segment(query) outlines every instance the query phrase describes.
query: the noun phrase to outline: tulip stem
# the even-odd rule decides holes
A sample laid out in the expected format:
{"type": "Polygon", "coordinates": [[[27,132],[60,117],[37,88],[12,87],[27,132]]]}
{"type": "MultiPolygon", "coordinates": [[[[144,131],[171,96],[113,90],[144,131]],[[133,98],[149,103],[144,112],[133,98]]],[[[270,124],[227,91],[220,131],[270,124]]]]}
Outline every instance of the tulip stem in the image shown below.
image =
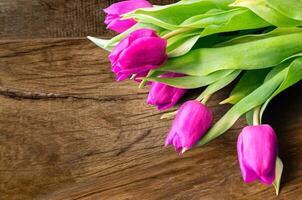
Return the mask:
{"type": "MultiPolygon", "coordinates": [[[[142,80],[141,81],[139,85],[139,88],[143,88],[146,84],[147,82],[148,81],[144,79],[142,80]]],[[[147,75],[146,78],[147,78],[154,74],[156,72],[154,70],[150,70],[147,75]]]]}
{"type": "Polygon", "coordinates": [[[177,110],[175,111],[166,113],[162,115],[160,119],[169,119],[174,117],[174,115],[175,117],[178,111],[177,110]]]}
{"type": "Polygon", "coordinates": [[[253,114],[253,125],[260,125],[260,114],[261,106],[259,106],[255,108],[253,114]]]}
{"type": "Polygon", "coordinates": [[[209,96],[205,96],[202,100],[201,103],[203,103],[205,105],[211,97],[211,95],[207,95],[209,96]]]}
{"type": "Polygon", "coordinates": [[[188,31],[192,30],[192,28],[186,27],[187,28],[183,28],[177,29],[168,33],[161,37],[164,39],[168,39],[174,36],[188,31]]]}

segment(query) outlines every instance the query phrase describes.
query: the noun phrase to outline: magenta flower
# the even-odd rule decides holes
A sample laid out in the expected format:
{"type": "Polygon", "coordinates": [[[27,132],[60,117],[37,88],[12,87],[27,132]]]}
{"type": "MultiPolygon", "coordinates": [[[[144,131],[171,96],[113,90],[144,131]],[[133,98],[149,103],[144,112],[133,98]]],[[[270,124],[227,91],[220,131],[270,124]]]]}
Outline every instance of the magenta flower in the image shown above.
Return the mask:
{"type": "MultiPolygon", "coordinates": [[[[170,108],[176,104],[180,98],[184,95],[187,90],[174,87],[173,87],[159,82],[156,82],[152,83],[151,89],[148,96],[147,103],[151,105],[158,106],[156,107],[160,110],[165,110],[170,108]]],[[[183,75],[175,73],[168,73],[163,75],[159,76],[162,78],[182,77],[183,75]]]]}
{"type": "Polygon", "coordinates": [[[152,69],[157,68],[164,63],[167,57],[166,52],[167,41],[157,36],[156,32],[150,29],[139,29],[129,34],[129,36],[122,40],[112,51],[109,56],[112,66],[112,70],[116,75],[116,79],[119,81],[124,80],[134,74],[141,74],[152,69]]]}
{"type": "Polygon", "coordinates": [[[137,23],[135,20],[131,19],[121,20],[121,15],[135,10],[139,8],[143,8],[152,7],[152,6],[148,1],[144,0],[129,0],[127,1],[126,1],[115,3],[108,7],[109,8],[104,9],[104,11],[107,15],[105,19],[105,24],[107,24],[107,28],[111,30],[115,31],[119,33],[123,32],[131,27],[137,23]]]}
{"type": "Polygon", "coordinates": [[[175,150],[182,153],[186,150],[192,148],[193,145],[197,143],[206,132],[212,124],[213,117],[211,111],[204,105],[198,101],[194,100],[190,100],[192,101],[188,101],[181,106],[175,118],[171,129],[166,139],[165,146],[172,145],[174,146],[175,150]]]}
{"type": "Polygon", "coordinates": [[[277,137],[274,131],[271,126],[267,125],[258,125],[256,126],[248,126],[244,128],[240,134],[238,139],[237,144],[238,157],[243,178],[246,183],[249,183],[258,180],[266,184],[272,184],[275,178],[275,169],[278,147],[277,141],[277,137]]]}

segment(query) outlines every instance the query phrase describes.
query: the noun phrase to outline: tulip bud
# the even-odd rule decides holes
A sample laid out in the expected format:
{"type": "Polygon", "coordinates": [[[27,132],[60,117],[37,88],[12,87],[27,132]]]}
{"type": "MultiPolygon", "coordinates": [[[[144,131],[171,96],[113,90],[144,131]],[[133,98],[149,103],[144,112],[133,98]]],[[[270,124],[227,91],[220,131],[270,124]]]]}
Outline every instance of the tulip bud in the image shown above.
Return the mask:
{"type": "Polygon", "coordinates": [[[211,111],[204,105],[198,101],[194,100],[190,100],[192,101],[188,101],[181,106],[174,120],[171,130],[166,139],[165,146],[172,145],[174,146],[175,150],[182,153],[188,149],[190,149],[193,145],[197,143],[206,132],[212,124],[213,117],[211,111]]]}
{"type": "Polygon", "coordinates": [[[135,10],[139,8],[143,8],[152,7],[152,6],[148,1],[144,0],[129,0],[127,1],[126,1],[115,3],[108,7],[109,8],[104,9],[104,11],[107,15],[105,19],[105,24],[107,24],[107,29],[109,29],[115,31],[119,33],[123,32],[131,27],[137,23],[134,19],[131,19],[121,20],[121,15],[135,10]]]}
{"type": "Polygon", "coordinates": [[[277,137],[274,131],[271,126],[267,125],[258,125],[256,126],[248,126],[244,128],[240,134],[238,139],[237,144],[238,157],[243,178],[244,182],[249,183],[258,180],[265,184],[272,184],[275,178],[275,168],[277,156],[278,146],[277,137]]]}
{"type": "MultiPolygon", "coordinates": [[[[147,103],[151,105],[158,106],[156,107],[160,110],[165,110],[170,108],[176,104],[180,98],[184,95],[187,90],[174,87],[158,82],[153,82],[151,86],[151,89],[148,96],[147,103]]],[[[163,75],[159,76],[162,78],[182,77],[183,75],[175,73],[168,73],[163,75]]]]}
{"type": "Polygon", "coordinates": [[[112,51],[109,56],[112,66],[112,70],[116,75],[116,79],[119,81],[124,80],[134,74],[141,74],[152,69],[158,68],[160,65],[164,63],[167,57],[166,53],[166,49],[167,41],[157,36],[156,31],[149,29],[139,29],[129,34],[129,36],[122,40],[112,51]]]}

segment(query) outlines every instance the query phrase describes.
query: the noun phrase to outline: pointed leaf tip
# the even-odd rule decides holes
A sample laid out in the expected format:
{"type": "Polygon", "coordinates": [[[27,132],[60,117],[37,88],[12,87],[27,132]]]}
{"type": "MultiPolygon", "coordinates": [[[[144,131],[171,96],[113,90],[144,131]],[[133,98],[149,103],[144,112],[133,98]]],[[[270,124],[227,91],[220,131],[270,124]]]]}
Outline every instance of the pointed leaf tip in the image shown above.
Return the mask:
{"type": "Polygon", "coordinates": [[[283,170],[283,164],[280,158],[278,156],[276,162],[275,181],[273,183],[274,188],[275,188],[276,194],[278,197],[280,189],[281,178],[283,170]]]}
{"type": "Polygon", "coordinates": [[[229,104],[233,104],[237,101],[234,102],[235,99],[236,101],[236,96],[230,96],[230,97],[224,100],[219,103],[221,105],[231,103],[229,104]]]}
{"type": "Polygon", "coordinates": [[[88,41],[89,40],[99,47],[108,51],[111,51],[112,49],[112,47],[108,45],[110,40],[106,40],[97,38],[91,36],[87,36],[88,41]]]}

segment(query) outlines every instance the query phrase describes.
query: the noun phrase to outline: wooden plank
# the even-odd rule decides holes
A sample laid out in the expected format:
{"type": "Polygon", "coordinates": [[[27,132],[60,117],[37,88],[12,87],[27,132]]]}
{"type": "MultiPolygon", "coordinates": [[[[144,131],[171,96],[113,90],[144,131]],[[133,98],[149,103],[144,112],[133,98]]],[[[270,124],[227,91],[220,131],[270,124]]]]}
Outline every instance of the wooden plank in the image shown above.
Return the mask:
{"type": "MultiPolygon", "coordinates": [[[[107,53],[97,48],[85,39],[39,39],[35,40],[18,40],[0,41],[0,181],[0,199],[153,199],[244,199],[275,199],[273,188],[256,183],[247,185],[242,182],[236,154],[236,141],[238,132],[245,123],[242,118],[232,130],[215,141],[202,148],[197,148],[187,153],[181,158],[170,148],[166,149],[162,146],[172,120],[159,120],[160,113],[145,103],[147,89],[137,89],[137,84],[129,81],[120,83],[115,83],[107,58],[107,53]]],[[[302,154],[299,153],[302,142],[302,127],[301,123],[302,95],[300,91],[301,83],[276,99],[269,108],[266,121],[272,124],[279,134],[280,144],[280,153],[285,165],[284,183],[279,199],[301,199],[302,163],[302,154]]],[[[210,103],[217,119],[225,112],[227,107],[223,106],[214,106],[227,95],[227,90],[214,96],[210,103]]]]}
{"type": "MultiPolygon", "coordinates": [[[[30,0],[32,1],[24,0],[0,0],[0,38],[6,39],[9,38],[32,38],[49,37],[82,37],[90,35],[94,36],[98,35],[107,36],[112,36],[114,32],[107,31],[105,26],[103,23],[104,14],[102,9],[118,1],[108,0],[30,0]]],[[[157,4],[176,2],[176,0],[153,0],[152,3],[157,4]]]]}

